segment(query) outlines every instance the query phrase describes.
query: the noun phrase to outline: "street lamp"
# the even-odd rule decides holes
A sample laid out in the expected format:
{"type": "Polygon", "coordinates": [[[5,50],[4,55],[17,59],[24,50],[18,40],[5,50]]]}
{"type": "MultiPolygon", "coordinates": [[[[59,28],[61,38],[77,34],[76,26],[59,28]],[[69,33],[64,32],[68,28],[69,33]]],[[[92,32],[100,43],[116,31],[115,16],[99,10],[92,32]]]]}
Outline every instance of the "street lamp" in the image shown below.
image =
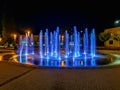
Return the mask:
{"type": "Polygon", "coordinates": [[[16,42],[17,34],[13,34],[14,42],[15,47],[16,46],[16,42]]]}
{"type": "Polygon", "coordinates": [[[116,20],[115,22],[114,20],[114,25],[116,26],[120,26],[120,20],[116,20]]]}
{"type": "Polygon", "coordinates": [[[30,36],[30,31],[27,31],[28,36],[30,36]]]}
{"type": "Polygon", "coordinates": [[[31,35],[32,29],[30,28],[25,28],[25,32],[28,37],[31,35]]]}
{"type": "Polygon", "coordinates": [[[2,38],[0,34],[0,43],[2,40],[2,38]]]}
{"type": "Polygon", "coordinates": [[[15,33],[13,36],[14,38],[15,43],[16,41],[16,39],[17,35],[15,33]]]}
{"type": "Polygon", "coordinates": [[[0,37],[0,44],[1,46],[2,38],[2,37],[0,37]]]}
{"type": "Polygon", "coordinates": [[[0,36],[0,41],[1,43],[2,39],[0,36]]]}

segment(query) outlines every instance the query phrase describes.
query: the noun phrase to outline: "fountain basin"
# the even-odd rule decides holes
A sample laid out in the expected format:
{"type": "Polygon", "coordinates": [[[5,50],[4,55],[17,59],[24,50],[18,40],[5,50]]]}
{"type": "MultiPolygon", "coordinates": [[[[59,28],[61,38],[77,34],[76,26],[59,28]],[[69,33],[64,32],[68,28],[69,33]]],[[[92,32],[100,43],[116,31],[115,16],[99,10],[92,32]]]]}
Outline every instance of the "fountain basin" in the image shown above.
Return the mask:
{"type": "Polygon", "coordinates": [[[105,54],[96,54],[96,56],[94,57],[87,56],[87,57],[82,56],[78,57],[74,58],[76,57],[67,57],[69,58],[63,57],[58,58],[56,57],[48,57],[50,58],[46,57],[40,58],[41,57],[37,54],[32,54],[28,55],[23,55],[21,56],[17,55],[11,58],[12,63],[13,62],[16,62],[22,64],[31,65],[41,67],[97,67],[106,66],[113,62],[115,59],[115,57],[111,55],[105,54]]]}

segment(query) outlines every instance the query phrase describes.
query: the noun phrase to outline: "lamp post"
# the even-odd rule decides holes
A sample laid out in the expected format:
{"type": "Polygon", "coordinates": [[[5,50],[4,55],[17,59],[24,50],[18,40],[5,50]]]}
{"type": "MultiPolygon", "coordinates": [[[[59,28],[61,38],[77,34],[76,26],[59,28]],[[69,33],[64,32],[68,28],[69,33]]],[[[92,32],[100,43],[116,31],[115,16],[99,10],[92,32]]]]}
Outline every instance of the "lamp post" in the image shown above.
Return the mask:
{"type": "Polygon", "coordinates": [[[2,38],[0,34],[0,43],[2,40],[2,38]]]}
{"type": "Polygon", "coordinates": [[[2,41],[2,37],[0,37],[0,45],[2,41]]]}
{"type": "Polygon", "coordinates": [[[13,35],[14,39],[14,42],[16,42],[16,39],[17,35],[15,34],[13,35]]]}
{"type": "Polygon", "coordinates": [[[28,36],[30,36],[30,31],[27,31],[28,36]]]}
{"type": "Polygon", "coordinates": [[[2,39],[0,36],[0,41],[1,43],[2,39]]]}
{"type": "Polygon", "coordinates": [[[31,35],[32,29],[30,28],[25,28],[25,32],[28,37],[31,35]]]}
{"type": "Polygon", "coordinates": [[[14,42],[14,47],[16,47],[16,42],[17,34],[13,34],[14,42]]]}

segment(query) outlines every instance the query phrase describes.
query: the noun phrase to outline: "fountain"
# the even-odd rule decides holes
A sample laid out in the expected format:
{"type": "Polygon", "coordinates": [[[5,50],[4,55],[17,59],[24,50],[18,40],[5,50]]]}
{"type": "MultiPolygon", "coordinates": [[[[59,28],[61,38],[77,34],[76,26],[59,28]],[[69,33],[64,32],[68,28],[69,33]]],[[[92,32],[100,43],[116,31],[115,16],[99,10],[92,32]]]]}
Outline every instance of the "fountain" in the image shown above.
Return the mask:
{"type": "MultiPolygon", "coordinates": [[[[85,66],[83,67],[91,66],[89,67],[96,66],[96,62],[97,58],[101,57],[101,56],[102,55],[97,55],[96,50],[96,40],[95,29],[93,28],[90,33],[89,35],[87,27],[84,31],[83,36],[82,38],[82,33],[78,32],[76,26],[74,26],[73,29],[73,33],[71,36],[66,29],[66,32],[65,30],[64,39],[60,33],[60,29],[58,26],[55,31],[51,32],[50,33],[48,29],[46,29],[44,34],[42,30],[41,30],[39,34],[39,45],[38,50],[35,51],[34,48],[34,42],[33,35],[32,33],[29,37],[27,33],[24,38],[21,35],[20,38],[20,43],[19,54],[18,59],[20,63],[29,64],[27,63],[34,65],[40,66],[57,67],[78,67],[85,66]],[[64,46],[61,46],[61,42],[62,44],[64,46]]],[[[105,57],[103,56],[102,56],[103,59],[105,57]]]]}

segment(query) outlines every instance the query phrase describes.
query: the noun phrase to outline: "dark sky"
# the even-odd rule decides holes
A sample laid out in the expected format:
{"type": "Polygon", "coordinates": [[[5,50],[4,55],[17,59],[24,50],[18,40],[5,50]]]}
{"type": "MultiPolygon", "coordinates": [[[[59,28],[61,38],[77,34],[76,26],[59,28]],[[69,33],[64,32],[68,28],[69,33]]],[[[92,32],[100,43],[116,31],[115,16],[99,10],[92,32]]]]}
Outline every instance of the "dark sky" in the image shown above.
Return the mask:
{"type": "Polygon", "coordinates": [[[4,4],[1,0],[0,14],[2,17],[3,12],[5,12],[5,10],[8,14],[8,16],[13,17],[17,26],[17,27],[21,28],[26,27],[32,27],[34,32],[35,33],[39,32],[39,30],[47,28],[52,30],[56,28],[57,26],[64,27],[71,27],[71,28],[75,25],[80,29],[82,30],[87,27],[88,28],[96,28],[96,32],[100,32],[104,30],[104,28],[113,27],[113,24],[114,20],[119,19],[120,19],[119,9],[119,3],[114,1],[114,2],[111,1],[107,2],[95,0],[80,0],[75,1],[75,0],[70,1],[70,0],[65,1],[53,0],[55,1],[48,0],[50,1],[44,0],[4,0],[4,4]],[[5,5],[6,9],[2,9],[5,5]]]}

